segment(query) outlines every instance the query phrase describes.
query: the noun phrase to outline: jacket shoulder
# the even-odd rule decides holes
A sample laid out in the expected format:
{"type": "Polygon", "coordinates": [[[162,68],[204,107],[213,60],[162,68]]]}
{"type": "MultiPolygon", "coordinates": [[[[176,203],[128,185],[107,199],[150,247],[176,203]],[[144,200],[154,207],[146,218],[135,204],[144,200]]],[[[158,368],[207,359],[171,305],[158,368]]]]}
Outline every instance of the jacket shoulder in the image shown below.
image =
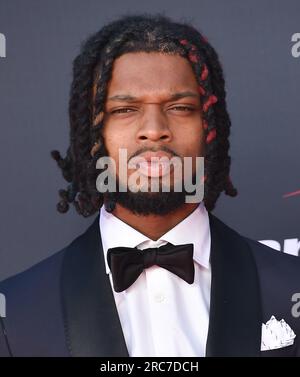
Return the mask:
{"type": "Polygon", "coordinates": [[[6,279],[0,283],[0,291],[5,303],[5,311],[4,315],[1,319],[0,334],[0,356],[8,356],[8,354],[15,356],[38,356],[43,354],[43,348],[39,342],[39,338],[43,333],[51,339],[51,331],[53,336],[57,330],[57,326],[61,324],[60,315],[59,282],[59,278],[63,257],[65,250],[63,249],[26,270],[6,279]]]}
{"type": "Polygon", "coordinates": [[[294,268],[298,270],[300,266],[300,257],[281,252],[274,249],[258,241],[252,239],[248,237],[241,234],[218,218],[211,214],[210,213],[210,218],[215,229],[222,230],[223,237],[230,237],[231,241],[237,240],[247,245],[258,265],[268,265],[269,267],[279,265],[290,267],[292,265],[296,266],[294,268]]]}
{"type": "Polygon", "coordinates": [[[299,274],[300,262],[300,257],[293,255],[288,254],[274,249],[258,241],[256,241],[247,237],[243,237],[248,244],[258,264],[264,266],[264,268],[270,269],[277,268],[281,269],[290,268],[297,270],[299,274]]]}
{"type": "Polygon", "coordinates": [[[29,268],[24,271],[19,273],[0,282],[0,292],[5,301],[5,315],[0,318],[0,356],[7,356],[11,354],[14,356],[68,356],[68,351],[65,339],[64,318],[61,291],[61,282],[63,266],[66,259],[65,256],[74,253],[76,254],[77,250],[84,250],[87,240],[86,236],[88,229],[71,241],[66,247],[61,249],[54,254],[29,268]]]}
{"type": "Polygon", "coordinates": [[[59,277],[65,255],[72,252],[76,253],[76,250],[83,248],[88,239],[88,236],[91,231],[91,227],[95,225],[93,224],[74,239],[66,246],[43,260],[35,264],[29,268],[4,280],[0,281],[0,292],[15,291],[19,289],[24,290],[24,286],[28,288],[31,286],[32,288],[36,287],[37,283],[41,284],[45,284],[47,282],[47,278],[51,278],[52,281],[59,277]]]}

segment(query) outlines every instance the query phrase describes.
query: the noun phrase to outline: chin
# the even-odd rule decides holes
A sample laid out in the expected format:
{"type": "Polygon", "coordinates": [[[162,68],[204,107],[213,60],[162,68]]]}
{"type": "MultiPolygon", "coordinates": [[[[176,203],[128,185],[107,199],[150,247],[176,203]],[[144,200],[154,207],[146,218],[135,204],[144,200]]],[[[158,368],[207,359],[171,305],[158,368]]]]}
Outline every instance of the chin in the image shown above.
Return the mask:
{"type": "Polygon", "coordinates": [[[181,192],[141,192],[133,193],[129,191],[125,192],[111,193],[107,195],[108,200],[112,201],[116,203],[138,215],[158,215],[162,216],[171,213],[185,204],[185,193],[181,192]]]}

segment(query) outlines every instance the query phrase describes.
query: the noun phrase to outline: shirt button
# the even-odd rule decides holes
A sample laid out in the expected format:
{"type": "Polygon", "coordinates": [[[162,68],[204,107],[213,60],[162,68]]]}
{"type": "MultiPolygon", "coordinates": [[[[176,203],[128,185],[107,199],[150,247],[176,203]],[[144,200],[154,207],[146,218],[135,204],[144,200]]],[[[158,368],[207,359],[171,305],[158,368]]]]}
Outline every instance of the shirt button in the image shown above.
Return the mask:
{"type": "Polygon", "coordinates": [[[155,302],[160,303],[164,301],[165,299],[165,295],[161,293],[156,293],[158,294],[155,294],[154,298],[155,302]]]}

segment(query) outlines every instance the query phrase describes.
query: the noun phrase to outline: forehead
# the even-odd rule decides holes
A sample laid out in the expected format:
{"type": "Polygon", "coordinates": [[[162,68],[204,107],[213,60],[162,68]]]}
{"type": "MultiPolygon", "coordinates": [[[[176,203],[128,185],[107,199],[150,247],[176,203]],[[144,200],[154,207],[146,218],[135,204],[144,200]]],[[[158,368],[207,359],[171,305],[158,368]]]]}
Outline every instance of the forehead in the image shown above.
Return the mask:
{"type": "Polygon", "coordinates": [[[116,59],[113,65],[111,80],[108,85],[108,95],[131,93],[129,94],[139,96],[154,94],[161,94],[168,93],[180,90],[197,90],[197,80],[190,64],[186,59],[178,55],[173,55],[156,52],[147,53],[143,52],[127,53],[116,59]]]}

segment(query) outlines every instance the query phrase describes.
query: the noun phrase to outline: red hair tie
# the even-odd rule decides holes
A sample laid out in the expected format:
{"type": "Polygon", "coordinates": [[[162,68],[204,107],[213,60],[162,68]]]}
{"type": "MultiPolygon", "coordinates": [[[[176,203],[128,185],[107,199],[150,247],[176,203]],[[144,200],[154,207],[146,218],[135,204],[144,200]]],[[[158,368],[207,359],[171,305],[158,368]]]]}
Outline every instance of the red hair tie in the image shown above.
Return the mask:
{"type": "Polygon", "coordinates": [[[214,128],[210,131],[209,132],[206,139],[206,143],[208,144],[213,141],[216,137],[216,129],[214,128]]]}
{"type": "Polygon", "coordinates": [[[180,43],[184,45],[187,45],[188,43],[189,42],[185,39],[181,40],[180,39],[180,43]]]}
{"type": "Polygon", "coordinates": [[[202,73],[201,74],[201,80],[204,81],[208,76],[208,69],[206,65],[204,64],[202,73]]]}
{"type": "Polygon", "coordinates": [[[201,95],[205,95],[205,91],[203,87],[199,85],[198,86],[198,90],[201,95]]]}
{"type": "Polygon", "coordinates": [[[197,63],[198,62],[198,58],[193,52],[189,52],[189,55],[188,56],[191,62],[192,61],[193,63],[197,63]]]}
{"type": "Polygon", "coordinates": [[[204,103],[203,107],[203,111],[206,112],[210,106],[217,102],[218,99],[217,98],[215,95],[210,95],[212,96],[209,96],[208,100],[204,103]]]}

